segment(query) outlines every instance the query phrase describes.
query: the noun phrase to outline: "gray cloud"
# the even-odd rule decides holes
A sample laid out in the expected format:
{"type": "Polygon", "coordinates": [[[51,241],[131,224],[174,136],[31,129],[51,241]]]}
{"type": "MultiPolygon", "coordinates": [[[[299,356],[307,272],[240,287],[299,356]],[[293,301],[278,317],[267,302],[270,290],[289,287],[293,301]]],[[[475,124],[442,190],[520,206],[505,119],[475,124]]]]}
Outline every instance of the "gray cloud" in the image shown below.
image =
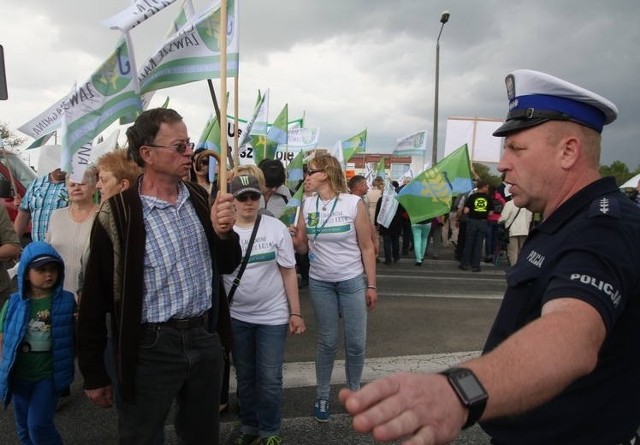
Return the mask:
{"type": "MultiPolygon", "coordinates": [[[[249,115],[258,89],[271,88],[271,117],[287,102],[292,117],[306,112],[307,125],[321,127],[321,143],[327,147],[368,127],[370,151],[390,151],[396,139],[423,128],[432,132],[436,36],[440,28],[439,14],[447,8],[452,16],[441,37],[439,147],[444,147],[446,116],[472,116],[501,119],[506,113],[505,74],[520,67],[545,71],[591,89],[613,101],[620,109],[620,118],[604,130],[602,163],[624,160],[632,169],[640,165],[637,142],[640,138],[640,127],[634,121],[640,113],[640,95],[636,79],[640,69],[639,32],[640,11],[635,0],[604,2],[597,0],[484,1],[364,0],[241,0],[241,44],[240,115],[249,115]]],[[[86,78],[113,48],[119,35],[98,23],[129,4],[124,0],[120,3],[61,0],[54,2],[25,2],[21,0],[5,0],[0,40],[5,47],[9,75],[10,101],[0,102],[0,118],[16,127],[45,109],[70,89],[74,81],[86,78]]],[[[190,85],[159,91],[158,97],[170,96],[172,105],[181,111],[195,134],[212,111],[206,85],[190,85]]],[[[156,48],[177,8],[175,4],[132,32],[139,65],[156,48]]],[[[197,7],[208,3],[203,0],[194,0],[197,7]]]]}

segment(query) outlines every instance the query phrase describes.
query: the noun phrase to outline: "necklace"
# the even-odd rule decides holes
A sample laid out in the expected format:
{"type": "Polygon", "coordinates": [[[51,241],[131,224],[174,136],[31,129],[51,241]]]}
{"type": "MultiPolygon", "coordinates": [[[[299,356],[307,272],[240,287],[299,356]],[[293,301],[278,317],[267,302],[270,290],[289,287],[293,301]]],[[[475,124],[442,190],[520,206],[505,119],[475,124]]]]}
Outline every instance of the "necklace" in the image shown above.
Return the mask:
{"type": "MultiPolygon", "coordinates": [[[[318,210],[319,194],[316,201],[316,215],[318,215],[318,221],[317,221],[315,229],[315,233],[312,241],[314,246],[316,244],[318,236],[323,230],[325,226],[331,217],[332,216],[337,204],[337,199],[336,198],[333,204],[333,205],[329,214],[322,225],[318,228],[317,223],[319,223],[319,214],[318,210]]],[[[333,200],[333,198],[332,198],[327,202],[327,204],[333,200]]],[[[325,209],[323,208],[323,210],[327,210],[325,209]]]]}
{"type": "Polygon", "coordinates": [[[320,201],[322,204],[322,210],[325,211],[327,210],[327,206],[335,199],[336,199],[337,195],[335,196],[334,196],[328,200],[327,201],[320,199],[320,201]]]}

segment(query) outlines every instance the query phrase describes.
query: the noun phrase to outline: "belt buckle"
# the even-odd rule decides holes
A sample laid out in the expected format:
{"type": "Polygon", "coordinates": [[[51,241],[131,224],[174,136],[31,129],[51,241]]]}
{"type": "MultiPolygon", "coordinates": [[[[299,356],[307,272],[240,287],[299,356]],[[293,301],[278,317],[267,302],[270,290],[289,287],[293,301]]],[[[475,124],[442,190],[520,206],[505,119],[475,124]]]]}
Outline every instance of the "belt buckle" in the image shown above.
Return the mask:
{"type": "Polygon", "coordinates": [[[173,322],[175,328],[178,329],[186,329],[190,328],[192,320],[188,319],[174,319],[173,322]]]}

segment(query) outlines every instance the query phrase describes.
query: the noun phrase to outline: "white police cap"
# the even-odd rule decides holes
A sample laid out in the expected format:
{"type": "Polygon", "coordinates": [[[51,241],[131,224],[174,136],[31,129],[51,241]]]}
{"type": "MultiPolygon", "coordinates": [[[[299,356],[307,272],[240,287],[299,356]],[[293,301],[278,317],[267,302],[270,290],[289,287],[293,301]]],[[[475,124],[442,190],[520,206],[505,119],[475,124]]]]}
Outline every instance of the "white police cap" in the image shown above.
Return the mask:
{"type": "Polygon", "coordinates": [[[604,125],[611,123],[617,118],[618,110],[615,104],[603,97],[586,89],[545,73],[525,69],[521,69],[513,72],[505,78],[509,103],[509,111],[505,123],[492,134],[496,137],[500,137],[553,120],[562,120],[574,122],[595,130],[600,133],[604,125]]]}

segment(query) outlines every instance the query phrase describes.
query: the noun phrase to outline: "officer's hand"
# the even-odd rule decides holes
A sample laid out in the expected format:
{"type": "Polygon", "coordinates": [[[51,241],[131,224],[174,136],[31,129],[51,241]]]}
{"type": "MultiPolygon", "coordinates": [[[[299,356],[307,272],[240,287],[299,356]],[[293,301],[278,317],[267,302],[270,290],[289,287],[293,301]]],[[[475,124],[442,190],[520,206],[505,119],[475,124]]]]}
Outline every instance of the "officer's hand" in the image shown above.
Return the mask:
{"type": "Polygon", "coordinates": [[[371,382],[356,392],[346,389],[340,390],[339,397],[349,413],[353,415],[353,428],[360,433],[370,432],[377,441],[390,441],[408,437],[402,445],[436,445],[449,443],[458,435],[468,413],[455,394],[444,376],[432,374],[400,373],[371,382]]]}

